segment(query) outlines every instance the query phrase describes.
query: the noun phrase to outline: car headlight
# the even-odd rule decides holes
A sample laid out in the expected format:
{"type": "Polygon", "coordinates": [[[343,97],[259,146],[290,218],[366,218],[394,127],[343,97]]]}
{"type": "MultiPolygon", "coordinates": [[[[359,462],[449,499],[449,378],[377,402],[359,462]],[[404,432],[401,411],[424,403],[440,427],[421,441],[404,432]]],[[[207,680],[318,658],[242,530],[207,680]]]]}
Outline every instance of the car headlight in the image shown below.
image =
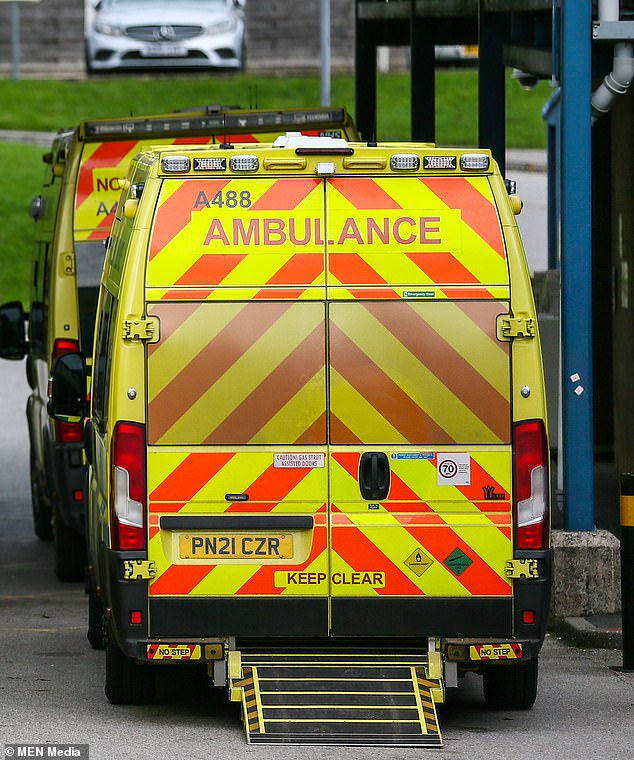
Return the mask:
{"type": "Polygon", "coordinates": [[[94,28],[97,33],[109,36],[121,36],[123,33],[123,29],[120,25],[97,21],[94,26],[94,28]]]}
{"type": "Polygon", "coordinates": [[[211,23],[207,28],[207,34],[214,35],[233,32],[236,30],[237,24],[236,20],[232,18],[227,18],[211,23]]]}

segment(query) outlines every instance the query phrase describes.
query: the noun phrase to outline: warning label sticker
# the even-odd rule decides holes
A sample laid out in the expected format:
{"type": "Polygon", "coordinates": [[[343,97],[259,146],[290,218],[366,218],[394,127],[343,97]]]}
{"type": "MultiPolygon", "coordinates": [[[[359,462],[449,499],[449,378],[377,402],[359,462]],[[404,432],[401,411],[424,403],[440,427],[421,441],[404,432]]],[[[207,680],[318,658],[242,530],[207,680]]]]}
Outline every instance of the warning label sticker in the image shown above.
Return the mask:
{"type": "Polygon", "coordinates": [[[406,566],[419,577],[433,565],[433,560],[420,548],[414,551],[405,561],[406,566]]]}
{"type": "Polygon", "coordinates": [[[437,453],[437,479],[438,485],[450,485],[455,486],[466,485],[470,485],[470,455],[467,453],[437,453]]]}
{"type": "Polygon", "coordinates": [[[201,659],[201,646],[197,644],[147,644],[147,658],[153,660],[197,660],[201,659]]]}
{"type": "Polygon", "coordinates": [[[274,468],[323,468],[325,465],[325,453],[281,453],[279,454],[274,454],[274,468]]]}

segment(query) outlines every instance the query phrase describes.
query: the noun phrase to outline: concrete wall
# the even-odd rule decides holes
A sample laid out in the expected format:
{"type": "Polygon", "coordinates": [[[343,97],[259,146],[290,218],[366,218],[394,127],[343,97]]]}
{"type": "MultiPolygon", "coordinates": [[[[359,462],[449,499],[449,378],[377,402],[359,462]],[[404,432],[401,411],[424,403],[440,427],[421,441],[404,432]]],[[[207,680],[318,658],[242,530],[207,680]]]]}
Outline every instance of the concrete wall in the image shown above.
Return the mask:
{"type": "Polygon", "coordinates": [[[10,68],[12,59],[11,30],[12,6],[18,5],[20,42],[19,52],[21,69],[26,72],[37,69],[42,70],[42,64],[56,68],[78,67],[83,64],[84,53],[83,32],[83,23],[84,0],[40,0],[40,2],[0,2],[0,71],[7,72],[10,68]]]}
{"type": "MultiPolygon", "coordinates": [[[[247,68],[264,68],[289,67],[295,69],[318,68],[320,59],[320,16],[321,0],[302,0],[296,3],[285,0],[247,0],[247,68]]],[[[331,0],[331,60],[334,68],[351,69],[354,58],[354,2],[350,0],[331,0]]]]}

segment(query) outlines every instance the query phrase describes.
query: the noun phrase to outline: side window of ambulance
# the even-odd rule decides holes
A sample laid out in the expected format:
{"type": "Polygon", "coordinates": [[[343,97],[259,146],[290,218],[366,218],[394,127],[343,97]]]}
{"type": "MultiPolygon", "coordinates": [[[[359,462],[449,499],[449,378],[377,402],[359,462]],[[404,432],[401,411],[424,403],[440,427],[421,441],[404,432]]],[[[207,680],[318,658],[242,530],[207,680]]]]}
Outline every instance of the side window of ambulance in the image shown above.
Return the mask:
{"type": "Polygon", "coordinates": [[[102,313],[98,322],[98,331],[93,362],[92,379],[92,403],[93,415],[96,419],[99,431],[103,433],[106,428],[108,404],[108,386],[111,366],[109,349],[111,329],[116,309],[114,298],[110,293],[105,292],[102,313]]]}
{"type": "Polygon", "coordinates": [[[100,281],[102,272],[106,249],[103,240],[95,241],[75,241],[76,269],[78,296],[81,350],[85,355],[89,355],[92,349],[100,281]]]}

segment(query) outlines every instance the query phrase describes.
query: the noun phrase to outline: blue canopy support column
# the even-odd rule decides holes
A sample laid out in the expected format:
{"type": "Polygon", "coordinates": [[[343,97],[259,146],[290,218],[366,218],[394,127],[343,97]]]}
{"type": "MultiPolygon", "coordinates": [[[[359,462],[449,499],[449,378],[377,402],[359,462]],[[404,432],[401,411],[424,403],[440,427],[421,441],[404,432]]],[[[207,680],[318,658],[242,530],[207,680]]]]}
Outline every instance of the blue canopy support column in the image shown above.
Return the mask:
{"type": "Polygon", "coordinates": [[[594,498],[593,382],[592,373],[592,296],[591,149],[591,74],[592,0],[576,0],[562,3],[561,12],[561,243],[561,271],[562,293],[561,303],[563,370],[562,382],[565,513],[565,528],[569,531],[592,531],[595,526],[594,498]]]}

